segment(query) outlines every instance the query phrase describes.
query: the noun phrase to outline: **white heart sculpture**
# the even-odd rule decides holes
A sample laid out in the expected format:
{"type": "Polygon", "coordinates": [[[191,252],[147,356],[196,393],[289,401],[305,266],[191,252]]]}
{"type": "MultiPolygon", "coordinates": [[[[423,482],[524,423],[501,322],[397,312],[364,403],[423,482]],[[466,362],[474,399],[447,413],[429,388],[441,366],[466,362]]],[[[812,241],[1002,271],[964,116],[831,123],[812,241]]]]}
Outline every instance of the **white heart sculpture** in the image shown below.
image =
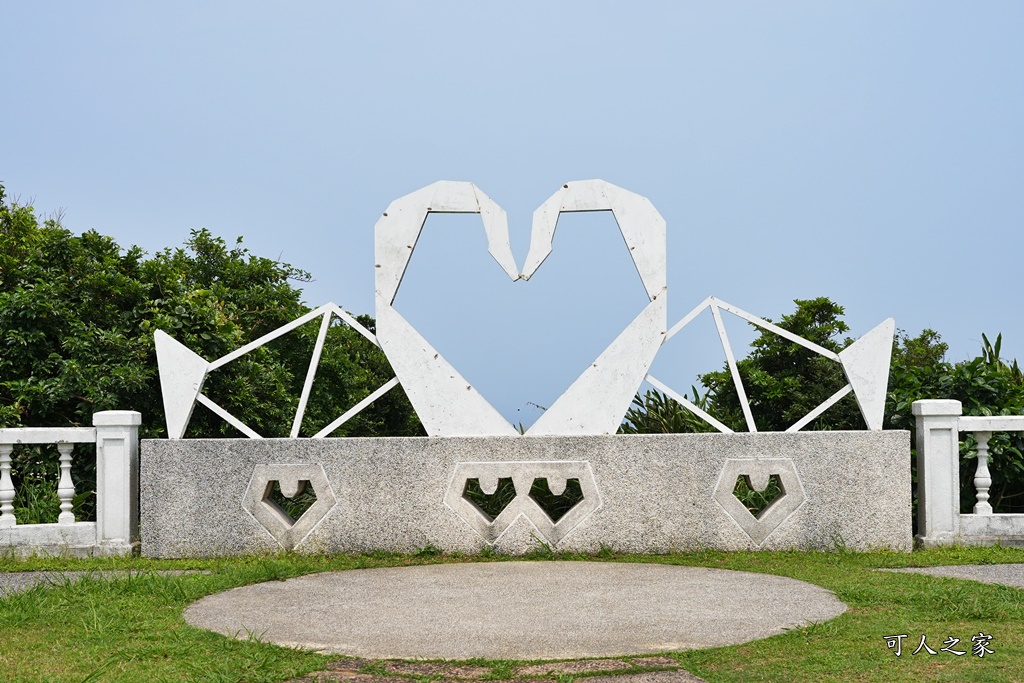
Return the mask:
{"type": "Polygon", "coordinates": [[[429,436],[487,436],[520,434],[393,308],[393,302],[423,226],[430,213],[480,213],[487,237],[489,251],[512,280],[529,279],[550,253],[558,216],[563,212],[612,211],[651,302],[525,433],[529,436],[614,434],[666,336],[666,223],[648,199],[601,180],[568,182],[534,212],[530,249],[522,275],[517,270],[509,242],[507,217],[503,209],[470,182],[440,181],[393,201],[375,226],[376,336],[429,436]]]}

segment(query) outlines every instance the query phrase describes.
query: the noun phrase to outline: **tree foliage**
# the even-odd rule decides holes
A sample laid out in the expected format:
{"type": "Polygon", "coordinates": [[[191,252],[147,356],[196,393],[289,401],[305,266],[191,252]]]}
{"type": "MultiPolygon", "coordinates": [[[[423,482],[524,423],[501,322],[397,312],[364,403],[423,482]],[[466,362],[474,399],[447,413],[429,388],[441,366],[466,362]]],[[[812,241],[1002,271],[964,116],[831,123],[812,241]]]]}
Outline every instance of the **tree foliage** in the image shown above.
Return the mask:
{"type": "MultiPolygon", "coordinates": [[[[927,329],[913,337],[899,330],[893,345],[884,421],[885,428],[910,430],[912,444],[916,425],[910,408],[915,400],[945,398],[962,401],[964,415],[1024,415],[1024,376],[1016,361],[1009,363],[1000,358],[1001,334],[992,343],[984,334],[980,356],[950,364],[946,359],[948,347],[937,332],[927,329]]],[[[759,431],[783,431],[847,383],[839,364],[765,330],[760,333],[749,355],[737,363],[759,431]]],[[[989,443],[993,477],[990,502],[998,512],[1024,512],[1024,439],[1020,433],[995,433],[989,443]]],[[[853,341],[842,337],[849,329],[842,320],[843,308],[826,298],[796,301],[796,310],[780,319],[778,325],[837,353],[853,341]]],[[[660,433],[709,431],[705,423],[676,402],[654,390],[637,396],[620,433],[660,433]]],[[[699,377],[706,390],[698,405],[734,430],[745,431],[746,426],[728,367],[699,377]]],[[[852,395],[840,400],[805,429],[864,429],[864,422],[852,395]]],[[[965,434],[961,446],[962,508],[967,512],[973,504],[974,440],[965,434]]],[[[693,387],[694,403],[699,391],[693,387]]]]}
{"type": "MultiPolygon", "coordinates": [[[[769,331],[759,328],[760,334],[754,341],[749,355],[736,363],[759,431],[784,431],[844,386],[846,380],[838,363],[769,331]]],[[[853,341],[842,336],[849,328],[842,319],[844,308],[824,297],[809,300],[796,300],[796,312],[781,317],[776,325],[833,352],[839,352],[853,341]]],[[[731,373],[727,367],[722,370],[701,375],[699,379],[708,389],[713,415],[734,430],[746,431],[746,424],[731,373]]],[[[810,425],[808,429],[860,429],[864,424],[852,396],[843,399],[810,425]]]]}
{"type": "MultiPolygon", "coordinates": [[[[911,431],[913,444],[915,435],[915,421],[910,407],[915,400],[933,398],[955,399],[961,402],[964,415],[1024,415],[1024,378],[1016,361],[1008,364],[999,357],[1002,335],[997,335],[995,345],[983,333],[981,355],[951,364],[945,360],[946,346],[935,331],[925,330],[917,338],[909,338],[905,333],[900,335],[895,346],[886,405],[886,428],[906,429],[911,431]]],[[[988,441],[993,482],[990,491],[990,503],[997,512],[1024,512],[1024,440],[1021,433],[996,433],[988,441]]],[[[961,480],[961,509],[966,512],[972,509],[975,499],[974,489],[970,483],[974,476],[976,452],[974,438],[968,433],[962,435],[960,472],[961,480]]]]}
{"type": "MultiPolygon", "coordinates": [[[[51,219],[40,226],[30,206],[7,205],[0,187],[0,418],[5,426],[58,426],[89,425],[94,411],[129,408],[144,413],[144,435],[158,437],[165,432],[152,334],[160,328],[203,357],[213,360],[309,312],[294,282],[308,281],[308,274],[287,264],[251,255],[238,238],[233,248],[206,230],[195,230],[183,247],[163,250],[149,259],[137,246],[123,251],[112,239],[92,231],[76,236],[51,219]]],[[[287,435],[319,326],[313,321],[210,374],[205,388],[212,398],[258,431],[274,436],[287,435]]],[[[330,330],[307,413],[308,430],[319,429],[393,375],[383,354],[348,325],[337,322],[330,330]]],[[[392,391],[367,412],[339,428],[337,435],[419,434],[418,422],[400,391],[392,391]]],[[[188,435],[207,437],[238,435],[217,416],[197,407],[188,435]]],[[[363,316],[358,320],[373,331],[373,319],[363,316]]]]}
{"type": "MultiPolygon", "coordinates": [[[[250,254],[239,238],[232,247],[206,230],[195,230],[183,247],[166,249],[150,257],[137,247],[122,249],[113,239],[91,231],[76,236],[55,220],[38,221],[31,206],[8,201],[0,184],[0,426],[88,426],[97,410],[132,409],[143,413],[143,437],[161,437],[166,432],[152,335],[160,328],[203,357],[212,361],[308,312],[296,283],[309,280],[308,274],[290,265],[250,254]]],[[[288,436],[318,329],[318,319],[212,372],[203,389],[208,396],[258,432],[268,436],[288,436]]],[[[336,320],[329,332],[304,422],[303,436],[313,434],[393,376],[384,354],[352,328],[336,320]]],[[[404,393],[397,387],[333,433],[338,436],[416,435],[423,431],[404,393]]],[[[204,408],[196,406],[187,437],[239,436],[235,429],[204,408]]],[[[75,463],[79,478],[90,478],[83,464],[75,463]]],[[[373,320],[363,315],[358,320],[373,331],[373,320]]]]}

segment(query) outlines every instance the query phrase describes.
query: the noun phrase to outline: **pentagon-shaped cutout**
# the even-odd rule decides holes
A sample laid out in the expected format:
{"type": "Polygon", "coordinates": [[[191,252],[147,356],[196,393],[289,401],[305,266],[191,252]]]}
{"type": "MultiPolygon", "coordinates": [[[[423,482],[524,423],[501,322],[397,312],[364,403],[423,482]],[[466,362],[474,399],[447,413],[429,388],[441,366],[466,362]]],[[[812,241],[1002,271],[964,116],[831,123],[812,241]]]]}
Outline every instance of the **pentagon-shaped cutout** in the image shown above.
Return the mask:
{"type": "MultiPolygon", "coordinates": [[[[322,466],[318,464],[264,464],[255,466],[248,486],[243,496],[242,507],[264,528],[271,534],[284,550],[294,550],[322,519],[333,509],[337,501],[322,466]],[[272,496],[276,482],[283,498],[295,500],[309,489],[315,492],[315,500],[296,518],[272,496]]],[[[291,512],[297,512],[299,508],[294,508],[291,512]]]]}
{"type": "Polygon", "coordinates": [[[725,461],[712,496],[730,518],[759,546],[805,502],[806,496],[793,460],[784,458],[754,458],[750,459],[729,459],[725,461]],[[773,476],[777,477],[781,491],[756,517],[734,494],[737,481],[742,476],[753,491],[766,491],[773,476]]]}

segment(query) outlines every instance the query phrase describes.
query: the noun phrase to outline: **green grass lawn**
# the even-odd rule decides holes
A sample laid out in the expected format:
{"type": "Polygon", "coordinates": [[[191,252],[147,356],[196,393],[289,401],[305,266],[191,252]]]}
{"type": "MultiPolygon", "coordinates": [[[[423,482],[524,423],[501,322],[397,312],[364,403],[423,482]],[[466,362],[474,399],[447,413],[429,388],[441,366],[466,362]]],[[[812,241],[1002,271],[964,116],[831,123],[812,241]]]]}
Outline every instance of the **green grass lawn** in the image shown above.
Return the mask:
{"type": "MultiPolygon", "coordinates": [[[[838,618],[749,644],[674,654],[683,668],[709,681],[885,681],[1024,681],[1024,590],[946,578],[874,571],[883,567],[1024,562],[1024,550],[995,547],[934,549],[907,553],[885,552],[703,552],[642,556],[602,553],[598,558],[548,553],[528,559],[567,559],[678,564],[778,574],[813,583],[832,591],[851,608],[838,618]],[[959,638],[964,657],[947,653],[910,655],[925,634],[930,647],[938,651],[947,637],[959,638]],[[981,632],[992,636],[990,655],[979,658],[970,654],[970,637],[981,632]],[[886,646],[884,635],[908,634],[899,659],[886,646]]],[[[427,552],[416,555],[373,554],[329,557],[293,555],[205,560],[159,561],[135,558],[81,560],[0,558],[0,571],[131,569],[132,574],[116,578],[92,578],[29,590],[0,600],[0,680],[4,683],[110,681],[221,681],[278,682],[316,670],[336,657],[289,649],[260,642],[257,634],[247,640],[235,640],[188,626],[182,618],[183,608],[200,597],[238,586],[320,571],[444,562],[498,561],[502,558],[453,557],[427,552]],[[209,572],[168,576],[152,573],[157,569],[191,569],[209,572]]],[[[494,679],[508,677],[512,662],[492,661],[494,679]]]]}

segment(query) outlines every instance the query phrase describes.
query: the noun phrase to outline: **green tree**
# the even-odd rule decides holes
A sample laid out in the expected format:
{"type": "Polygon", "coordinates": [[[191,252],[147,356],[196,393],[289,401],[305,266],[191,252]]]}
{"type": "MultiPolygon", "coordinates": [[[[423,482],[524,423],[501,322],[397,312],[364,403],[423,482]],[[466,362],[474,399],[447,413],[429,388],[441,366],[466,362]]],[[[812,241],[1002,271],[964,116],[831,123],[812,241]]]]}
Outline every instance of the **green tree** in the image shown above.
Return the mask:
{"type": "MultiPolygon", "coordinates": [[[[769,331],[758,328],[761,332],[752,344],[752,350],[747,357],[736,362],[758,431],[784,431],[847,384],[841,367],[838,363],[769,331]]],[[[825,297],[809,300],[795,300],[796,312],[781,317],[778,326],[833,352],[839,352],[853,341],[840,337],[850,329],[842,319],[844,308],[825,297]]],[[[699,379],[708,390],[711,414],[736,431],[746,431],[746,425],[731,373],[727,367],[722,370],[701,375],[699,379]]],[[[846,397],[809,425],[807,429],[859,429],[865,427],[853,397],[846,397]]]]}
{"type": "MultiPolygon", "coordinates": [[[[846,384],[841,365],[760,327],[748,356],[736,362],[759,431],[784,431],[846,384]]],[[[653,389],[644,395],[637,394],[620,433],[663,433],[716,431],[703,420],[697,417],[677,402],[653,389]]],[[[842,318],[844,309],[827,298],[820,297],[812,300],[797,300],[795,313],[781,316],[778,326],[836,353],[853,341],[840,336],[849,330],[842,318]]],[[[692,402],[735,431],[746,431],[747,427],[730,369],[726,366],[721,370],[703,374],[697,378],[705,389],[703,396],[694,386],[692,402]]],[[[846,397],[810,424],[806,429],[860,429],[865,425],[852,397],[846,397]]]]}
{"type": "MultiPolygon", "coordinates": [[[[154,332],[160,328],[203,357],[213,360],[308,312],[296,283],[308,281],[308,274],[290,265],[250,254],[239,241],[232,247],[205,230],[195,230],[183,247],[164,250],[149,258],[138,248],[121,249],[113,239],[91,231],[75,236],[56,220],[38,221],[31,206],[9,203],[0,184],[0,426],[89,426],[94,412],[111,409],[135,409],[143,414],[142,437],[160,437],[166,433],[153,339],[154,332]]],[[[262,435],[287,437],[318,330],[314,321],[218,369],[209,376],[203,392],[262,435]]],[[[302,431],[310,436],[393,376],[385,356],[354,329],[336,320],[329,332],[302,431]]],[[[424,433],[404,393],[397,387],[334,433],[339,436],[415,435],[424,433]]],[[[196,406],[187,437],[239,436],[236,431],[204,408],[196,406]]],[[[30,463],[53,476],[56,458],[23,451],[16,474],[28,475],[30,463]]],[[[91,458],[76,458],[75,479],[89,483],[93,477],[91,458]]],[[[359,321],[372,329],[373,319],[363,316],[359,321]]]]}
{"type": "MultiPolygon", "coordinates": [[[[927,329],[913,337],[900,329],[894,339],[884,420],[885,429],[909,429],[913,445],[915,422],[911,409],[914,400],[947,398],[961,401],[965,415],[1024,415],[1024,375],[1016,361],[1007,362],[1000,358],[1001,334],[992,342],[983,334],[981,355],[955,363],[946,362],[947,346],[936,331],[927,329]]],[[[760,431],[782,431],[847,383],[840,365],[769,332],[762,332],[754,342],[752,352],[737,363],[760,431]]],[[[989,443],[993,482],[990,492],[992,507],[1000,512],[1024,512],[1024,437],[1019,433],[995,433],[989,443]]],[[[637,395],[620,431],[624,433],[661,433],[707,431],[707,426],[678,403],[654,390],[637,395]]],[[[848,330],[841,318],[843,308],[824,298],[796,301],[796,312],[782,317],[779,326],[836,352],[853,342],[839,337],[848,330]]],[[[698,390],[693,388],[694,402],[735,430],[747,430],[728,368],[698,378],[708,388],[698,403],[698,390]]],[[[863,429],[865,424],[851,395],[816,419],[807,429],[863,429]]],[[[961,441],[962,510],[969,511],[974,501],[973,480],[976,455],[973,438],[967,433],[961,441]]],[[[912,459],[912,474],[916,483],[916,459],[912,459]]]]}
{"type": "MultiPolygon", "coordinates": [[[[960,400],[965,415],[1024,415],[1024,378],[1016,361],[1008,364],[999,357],[1002,335],[997,335],[995,344],[990,343],[987,336],[983,334],[981,355],[951,364],[945,360],[946,346],[935,331],[926,330],[914,339],[901,332],[895,345],[886,406],[886,428],[910,430],[913,444],[916,436],[915,421],[910,409],[915,400],[938,398],[960,400]]],[[[990,502],[996,512],[1024,512],[1024,437],[1019,433],[997,433],[989,441],[993,482],[990,491],[990,502]]],[[[976,454],[974,438],[969,434],[963,434],[960,448],[961,509],[970,512],[975,500],[975,493],[971,482],[974,476],[976,454]]],[[[916,482],[916,459],[914,463],[916,482]]]]}

